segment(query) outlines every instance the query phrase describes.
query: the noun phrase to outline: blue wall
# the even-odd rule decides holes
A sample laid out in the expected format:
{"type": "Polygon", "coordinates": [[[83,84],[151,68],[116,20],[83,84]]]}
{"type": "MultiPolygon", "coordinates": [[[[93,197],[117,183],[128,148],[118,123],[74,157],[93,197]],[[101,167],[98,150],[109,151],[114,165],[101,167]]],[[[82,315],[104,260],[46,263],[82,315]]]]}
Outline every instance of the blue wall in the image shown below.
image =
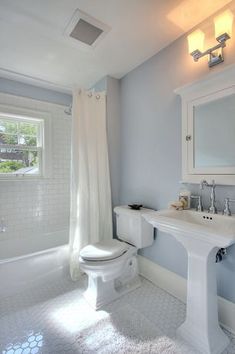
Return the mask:
{"type": "Polygon", "coordinates": [[[6,79],[4,78],[0,78],[0,92],[2,92],[18,96],[26,97],[43,101],[64,105],[70,105],[72,101],[72,96],[68,94],[63,93],[52,90],[47,89],[15,81],[6,79]]]}
{"type": "MultiPolygon", "coordinates": [[[[182,37],[124,77],[121,81],[121,138],[120,203],[125,204],[133,202],[143,203],[145,206],[156,209],[166,208],[171,200],[177,200],[180,187],[181,173],[181,105],[180,98],[174,94],[174,89],[188,83],[205,76],[209,70],[205,61],[194,63],[187,53],[187,40],[182,37]]],[[[187,255],[185,250],[172,236],[158,232],[154,245],[141,251],[142,255],[164,267],[182,276],[187,277],[187,255]]],[[[235,247],[230,247],[228,256],[222,263],[217,265],[219,294],[235,303],[235,247]]],[[[235,187],[217,187],[217,205],[221,210],[224,196],[235,197],[235,187]]],[[[204,201],[206,207],[209,202],[209,193],[205,190],[204,201]]],[[[198,186],[189,186],[194,193],[198,193],[198,186]]],[[[221,71],[225,64],[212,69],[216,71],[221,71]]]]}

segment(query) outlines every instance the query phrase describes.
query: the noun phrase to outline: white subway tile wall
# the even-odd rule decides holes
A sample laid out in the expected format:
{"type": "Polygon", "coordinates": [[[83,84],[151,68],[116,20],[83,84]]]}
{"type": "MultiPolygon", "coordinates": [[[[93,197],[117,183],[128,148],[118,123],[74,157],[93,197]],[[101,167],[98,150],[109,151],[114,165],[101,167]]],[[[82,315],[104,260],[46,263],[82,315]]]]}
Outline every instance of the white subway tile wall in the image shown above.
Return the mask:
{"type": "Polygon", "coordinates": [[[0,103],[5,105],[30,109],[37,111],[49,112],[51,116],[51,128],[52,170],[49,178],[39,178],[35,180],[0,180],[0,219],[3,218],[6,226],[6,232],[0,234],[0,259],[17,256],[42,250],[49,247],[54,247],[68,242],[69,231],[70,183],[70,153],[71,131],[71,117],[64,113],[65,107],[58,105],[26,98],[0,93],[0,103]]]}

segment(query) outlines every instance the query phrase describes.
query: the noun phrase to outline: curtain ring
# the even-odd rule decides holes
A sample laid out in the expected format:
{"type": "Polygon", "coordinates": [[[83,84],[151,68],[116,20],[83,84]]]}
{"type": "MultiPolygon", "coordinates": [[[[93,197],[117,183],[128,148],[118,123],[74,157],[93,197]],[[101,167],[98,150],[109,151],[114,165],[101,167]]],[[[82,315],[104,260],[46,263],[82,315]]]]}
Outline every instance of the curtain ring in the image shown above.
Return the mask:
{"type": "Polygon", "coordinates": [[[96,99],[100,99],[100,95],[96,95],[96,99]]]}

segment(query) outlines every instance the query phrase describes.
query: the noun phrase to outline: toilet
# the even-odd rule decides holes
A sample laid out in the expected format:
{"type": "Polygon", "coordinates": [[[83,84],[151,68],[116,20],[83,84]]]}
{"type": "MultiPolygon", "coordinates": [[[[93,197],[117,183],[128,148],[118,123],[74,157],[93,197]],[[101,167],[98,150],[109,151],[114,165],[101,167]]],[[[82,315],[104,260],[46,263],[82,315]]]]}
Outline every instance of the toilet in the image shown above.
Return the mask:
{"type": "Polygon", "coordinates": [[[151,212],[154,210],[143,208],[140,210],[133,210],[126,206],[114,207],[116,217],[117,239],[113,239],[96,243],[85,247],[80,252],[79,261],[81,270],[88,275],[88,287],[84,294],[87,301],[93,308],[97,309],[104,305],[109,303],[126,293],[135,289],[141,285],[138,273],[137,250],[151,246],[154,239],[154,233],[153,226],[142,217],[142,214],[151,212]]]}

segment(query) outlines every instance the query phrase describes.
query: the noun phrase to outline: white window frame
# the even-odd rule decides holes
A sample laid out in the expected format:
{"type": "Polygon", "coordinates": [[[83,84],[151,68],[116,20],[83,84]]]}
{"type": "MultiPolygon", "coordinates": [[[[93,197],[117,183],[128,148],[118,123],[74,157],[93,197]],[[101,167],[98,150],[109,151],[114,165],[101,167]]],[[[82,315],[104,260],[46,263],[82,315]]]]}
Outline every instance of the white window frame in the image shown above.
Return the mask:
{"type": "MultiPolygon", "coordinates": [[[[43,112],[22,107],[3,105],[5,104],[0,104],[0,118],[9,118],[15,121],[18,120],[22,121],[35,122],[39,123],[40,134],[39,145],[36,150],[39,152],[40,168],[39,173],[34,175],[32,174],[0,173],[0,180],[32,180],[45,178],[49,178],[51,175],[51,165],[52,161],[51,154],[51,116],[49,112],[43,112]]],[[[20,149],[31,150],[31,147],[24,148],[24,146],[20,146],[20,149]]],[[[11,144],[9,147],[13,147],[11,144]]]]}

